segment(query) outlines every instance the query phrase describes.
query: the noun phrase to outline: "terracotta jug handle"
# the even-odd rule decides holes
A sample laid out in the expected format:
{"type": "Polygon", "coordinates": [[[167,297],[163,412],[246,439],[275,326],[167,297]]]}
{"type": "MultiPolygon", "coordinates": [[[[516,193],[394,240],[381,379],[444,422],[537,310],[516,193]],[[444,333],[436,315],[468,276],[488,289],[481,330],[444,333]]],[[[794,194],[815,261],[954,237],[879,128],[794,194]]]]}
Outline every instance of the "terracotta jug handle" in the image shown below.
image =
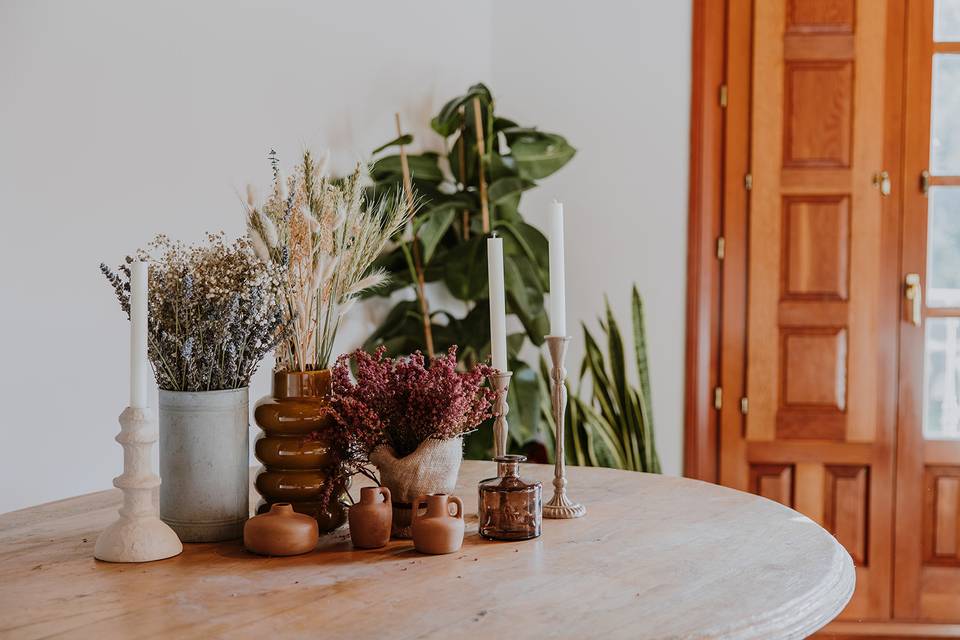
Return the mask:
{"type": "Polygon", "coordinates": [[[383,502],[387,504],[391,504],[391,493],[388,487],[380,486],[379,488],[379,492],[384,498],[383,502]]]}
{"type": "Polygon", "coordinates": [[[457,506],[456,512],[451,516],[457,519],[463,519],[463,505],[462,501],[459,497],[455,496],[450,496],[449,499],[448,504],[453,504],[457,506]]]}
{"type": "Polygon", "coordinates": [[[418,514],[421,504],[427,502],[427,496],[424,494],[420,494],[412,504],[411,523],[411,527],[418,517],[418,514]]]}

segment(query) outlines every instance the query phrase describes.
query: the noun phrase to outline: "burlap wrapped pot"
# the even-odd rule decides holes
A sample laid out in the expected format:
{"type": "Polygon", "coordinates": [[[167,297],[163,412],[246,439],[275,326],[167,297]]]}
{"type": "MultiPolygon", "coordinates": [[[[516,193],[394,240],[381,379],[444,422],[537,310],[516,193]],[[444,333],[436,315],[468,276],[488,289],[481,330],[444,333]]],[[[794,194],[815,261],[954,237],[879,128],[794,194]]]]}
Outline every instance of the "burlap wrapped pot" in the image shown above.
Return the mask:
{"type": "Polygon", "coordinates": [[[455,488],[463,456],[462,438],[454,438],[446,440],[429,439],[425,441],[412,453],[402,458],[397,458],[392,447],[385,445],[378,447],[371,456],[371,460],[378,469],[382,485],[386,486],[391,491],[393,509],[392,536],[398,538],[410,538],[412,501],[421,495],[439,493],[452,494],[455,488]]]}

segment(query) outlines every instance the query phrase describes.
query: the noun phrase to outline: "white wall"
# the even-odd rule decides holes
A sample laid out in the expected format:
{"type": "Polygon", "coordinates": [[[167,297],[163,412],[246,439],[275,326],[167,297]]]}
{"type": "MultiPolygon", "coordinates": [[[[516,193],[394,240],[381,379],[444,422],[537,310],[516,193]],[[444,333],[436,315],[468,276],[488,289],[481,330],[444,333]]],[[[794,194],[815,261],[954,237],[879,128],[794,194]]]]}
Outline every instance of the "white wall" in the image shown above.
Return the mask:
{"type": "Polygon", "coordinates": [[[534,223],[544,228],[549,203],[555,196],[565,202],[568,330],[574,337],[567,360],[578,367],[582,357],[582,334],[573,320],[586,321],[595,337],[601,338],[595,318],[603,311],[603,295],[607,294],[626,340],[630,334],[630,291],[635,282],[644,301],[657,443],[665,473],[680,474],[682,467],[684,341],[691,24],[691,2],[587,2],[580,0],[493,0],[493,70],[498,112],[521,123],[563,134],[579,151],[569,165],[524,196],[523,212],[534,223]]]}
{"type": "MultiPolygon", "coordinates": [[[[342,170],[394,135],[394,110],[423,134],[431,114],[447,99],[478,80],[490,81],[490,6],[484,2],[433,0],[415,2],[181,2],[129,3],[124,1],[48,2],[3,0],[0,4],[0,275],[3,293],[0,333],[3,337],[3,362],[0,366],[0,511],[106,488],[121,469],[121,449],[114,441],[127,387],[127,322],[97,268],[101,260],[113,265],[158,232],[193,242],[209,229],[238,234],[244,229],[235,189],[252,180],[266,188],[270,177],[266,155],[272,146],[289,161],[305,146],[331,148],[342,170]],[[470,10],[480,28],[449,30],[450,16],[470,10]]],[[[269,391],[266,362],[250,392],[253,400],[269,391]]]]}
{"type": "MultiPolygon", "coordinates": [[[[415,2],[172,2],[147,4],[108,0],[85,2],[0,1],[0,282],[3,294],[0,327],[4,348],[0,374],[0,512],[108,487],[121,465],[116,418],[126,401],[127,323],[96,267],[101,260],[112,265],[158,232],[192,242],[208,230],[243,232],[236,191],[249,181],[265,186],[270,182],[266,153],[273,147],[289,161],[304,147],[331,148],[341,170],[393,135],[392,113],[397,110],[426,144],[435,144],[425,122],[441,103],[479,79],[494,87],[502,112],[565,134],[581,150],[572,164],[527,200],[526,212],[537,220],[554,194],[566,200],[570,214],[569,299],[571,317],[590,319],[601,309],[603,290],[625,320],[630,282],[638,281],[647,303],[659,445],[667,472],[680,470],[685,203],[689,61],[689,8],[686,2],[641,4],[422,0],[415,2]]],[[[267,362],[251,386],[252,399],[268,392],[267,362]]]]}

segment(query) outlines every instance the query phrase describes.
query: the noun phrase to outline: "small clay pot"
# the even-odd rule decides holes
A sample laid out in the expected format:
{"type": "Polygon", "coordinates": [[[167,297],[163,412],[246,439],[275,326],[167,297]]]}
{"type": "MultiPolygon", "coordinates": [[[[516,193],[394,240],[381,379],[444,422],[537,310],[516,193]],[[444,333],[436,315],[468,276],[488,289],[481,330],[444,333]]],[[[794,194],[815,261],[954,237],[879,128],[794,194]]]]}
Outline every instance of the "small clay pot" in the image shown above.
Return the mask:
{"type": "Polygon", "coordinates": [[[348,515],[351,539],[354,547],[365,549],[370,549],[383,547],[389,542],[392,522],[392,507],[390,490],[386,487],[363,487],[360,491],[361,495],[360,502],[350,506],[348,515]]]}
{"type": "Polygon", "coordinates": [[[411,521],[412,537],[417,551],[428,554],[448,554],[458,551],[461,547],[464,535],[463,505],[459,497],[442,494],[420,495],[413,504],[411,521]],[[426,502],[426,512],[421,515],[420,508],[426,502]],[[450,504],[456,507],[454,513],[450,512],[450,504]]]}
{"type": "Polygon", "coordinates": [[[318,524],[315,518],[295,512],[291,503],[276,503],[271,506],[269,512],[254,517],[247,521],[244,527],[244,546],[253,553],[270,556],[292,556],[310,552],[316,547],[319,536],[318,524]]]}

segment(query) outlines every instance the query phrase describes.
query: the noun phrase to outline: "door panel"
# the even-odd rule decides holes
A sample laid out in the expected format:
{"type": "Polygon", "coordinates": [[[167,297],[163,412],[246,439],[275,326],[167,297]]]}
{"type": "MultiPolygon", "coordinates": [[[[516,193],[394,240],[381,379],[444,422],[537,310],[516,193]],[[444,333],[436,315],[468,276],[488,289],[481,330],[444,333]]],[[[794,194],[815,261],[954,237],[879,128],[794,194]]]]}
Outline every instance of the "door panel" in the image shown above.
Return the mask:
{"type": "MultiPolygon", "coordinates": [[[[874,0],[762,0],[753,5],[751,156],[752,187],[749,210],[746,395],[749,403],[737,456],[721,456],[721,481],[737,487],[747,477],[747,489],[796,508],[831,531],[849,551],[857,566],[857,589],[844,617],[882,619],[890,615],[894,413],[889,400],[896,383],[895,349],[877,347],[896,344],[896,323],[882,321],[884,313],[897,313],[896,267],[897,218],[890,215],[872,178],[884,168],[887,85],[888,7],[897,3],[874,0]]],[[[733,438],[725,431],[723,447],[733,438]]]]}
{"type": "Polygon", "coordinates": [[[915,274],[922,294],[917,303],[918,318],[914,316],[913,300],[905,300],[900,316],[900,410],[898,435],[896,549],[894,612],[897,617],[933,622],[960,622],[960,186],[960,73],[960,2],[953,0],[916,0],[908,5],[907,94],[905,127],[902,259],[901,282],[906,283],[907,274],[915,274]]]}

